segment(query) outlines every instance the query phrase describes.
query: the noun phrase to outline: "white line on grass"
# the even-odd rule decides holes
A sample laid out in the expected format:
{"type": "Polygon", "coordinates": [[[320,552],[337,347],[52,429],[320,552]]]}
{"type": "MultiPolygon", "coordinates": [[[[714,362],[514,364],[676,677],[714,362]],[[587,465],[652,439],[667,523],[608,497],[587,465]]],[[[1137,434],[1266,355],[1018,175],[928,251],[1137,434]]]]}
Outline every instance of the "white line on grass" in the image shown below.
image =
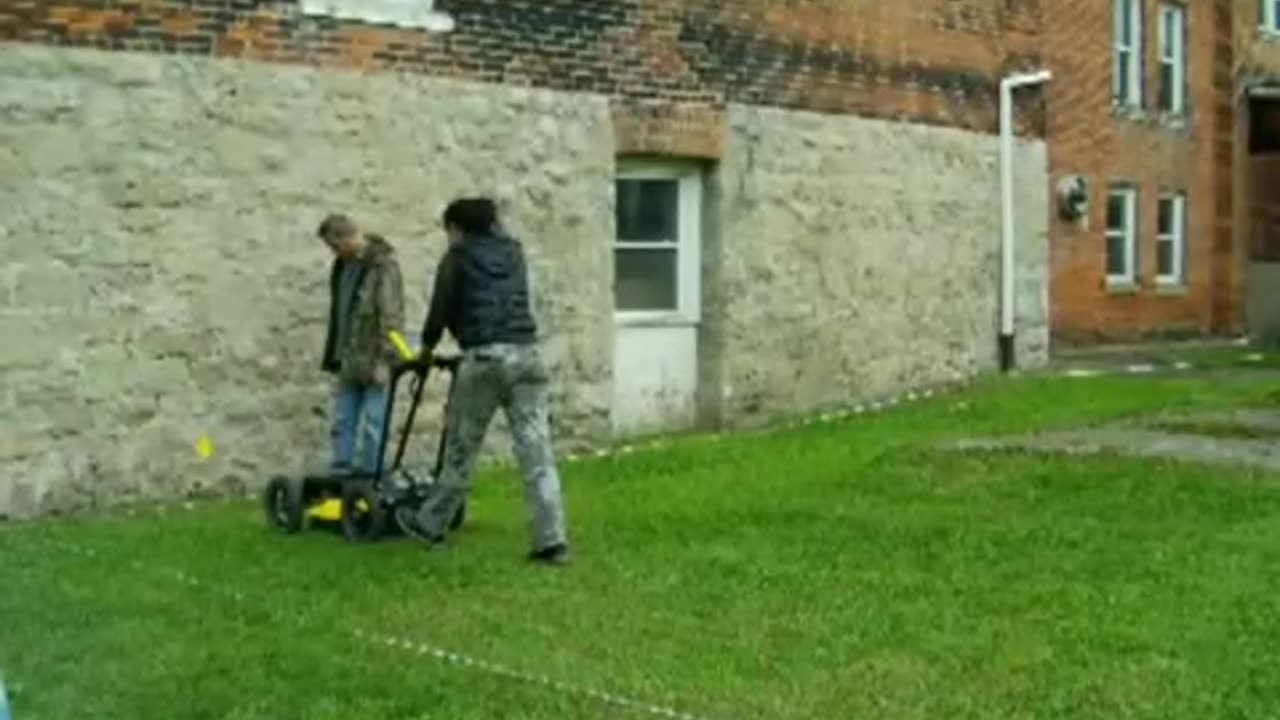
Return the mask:
{"type": "MultiPolygon", "coordinates": [[[[527,673],[471,656],[435,647],[428,644],[390,636],[371,634],[358,630],[344,629],[344,633],[360,641],[384,647],[408,651],[424,657],[430,657],[455,666],[470,668],[501,678],[541,687],[566,695],[585,697],[607,704],[670,720],[711,720],[705,717],[683,712],[672,708],[608,692],[555,680],[547,676],[527,673]]],[[[227,598],[241,604],[248,601],[247,595],[229,586],[206,581],[183,571],[149,564],[134,559],[129,561],[130,567],[137,571],[158,574],[183,585],[227,598]]],[[[91,560],[100,559],[96,550],[65,542],[60,544],[69,552],[91,560]]]]}
{"type": "Polygon", "coordinates": [[[367,634],[357,630],[351,633],[358,639],[375,644],[406,651],[452,664],[470,668],[512,680],[553,689],[563,694],[583,696],[608,704],[639,711],[650,715],[678,720],[707,720],[700,717],[662,706],[602,691],[557,681],[545,676],[526,673],[503,666],[427,645],[393,637],[367,634]]]}
{"type": "MultiPolygon", "coordinates": [[[[970,386],[976,376],[964,376],[958,380],[933,386],[927,386],[906,390],[904,395],[887,397],[825,412],[795,417],[780,424],[752,432],[748,431],[736,433],[737,437],[766,433],[781,429],[792,430],[846,419],[867,414],[877,414],[904,405],[962,392],[970,386]]],[[[567,453],[561,458],[565,463],[573,464],[593,459],[618,457],[661,449],[668,445],[668,441],[662,439],[638,444],[567,453]]],[[[511,460],[498,458],[492,461],[496,466],[508,466],[511,460]]],[[[720,439],[719,434],[712,439],[720,439]]]]}

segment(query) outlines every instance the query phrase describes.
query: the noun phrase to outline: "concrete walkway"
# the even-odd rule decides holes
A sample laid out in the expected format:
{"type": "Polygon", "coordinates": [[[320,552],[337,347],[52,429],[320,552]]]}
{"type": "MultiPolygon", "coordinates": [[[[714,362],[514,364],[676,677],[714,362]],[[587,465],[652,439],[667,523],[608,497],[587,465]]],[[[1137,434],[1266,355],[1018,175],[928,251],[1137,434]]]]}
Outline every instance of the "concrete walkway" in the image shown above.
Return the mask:
{"type": "Polygon", "coordinates": [[[1128,421],[1095,427],[1003,438],[969,439],[946,445],[951,450],[985,451],[1018,449],[1036,452],[1089,455],[1111,453],[1135,457],[1168,459],[1236,467],[1253,467],[1280,472],[1280,409],[1274,410],[1248,410],[1190,415],[1158,415],[1135,421],[1128,421]],[[1213,432],[1207,435],[1170,429],[1179,426],[1213,432]]]}

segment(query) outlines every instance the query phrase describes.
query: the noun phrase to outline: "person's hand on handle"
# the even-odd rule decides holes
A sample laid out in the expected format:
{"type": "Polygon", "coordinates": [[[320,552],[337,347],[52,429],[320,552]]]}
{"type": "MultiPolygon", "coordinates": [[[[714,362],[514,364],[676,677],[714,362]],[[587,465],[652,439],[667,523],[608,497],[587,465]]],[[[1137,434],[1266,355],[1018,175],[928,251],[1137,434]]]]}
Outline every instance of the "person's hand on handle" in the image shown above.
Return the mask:
{"type": "Polygon", "coordinates": [[[416,353],[412,350],[401,333],[395,330],[388,332],[387,339],[396,352],[396,366],[417,369],[425,367],[431,360],[431,349],[424,349],[416,353]]]}

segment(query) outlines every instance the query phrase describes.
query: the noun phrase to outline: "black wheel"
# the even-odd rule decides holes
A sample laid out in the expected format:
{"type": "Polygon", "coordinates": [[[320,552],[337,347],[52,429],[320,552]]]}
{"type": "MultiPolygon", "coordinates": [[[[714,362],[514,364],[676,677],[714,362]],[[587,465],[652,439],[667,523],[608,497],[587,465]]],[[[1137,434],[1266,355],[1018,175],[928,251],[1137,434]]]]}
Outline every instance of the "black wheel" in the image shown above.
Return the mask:
{"type": "Polygon", "coordinates": [[[451,521],[449,528],[450,532],[457,531],[465,522],[467,511],[467,504],[465,500],[459,505],[459,507],[451,521]]]}
{"type": "Polygon", "coordinates": [[[344,486],[342,498],[342,525],[344,537],[353,542],[371,542],[379,540],[385,532],[387,519],[386,510],[369,482],[349,482],[344,486]]]}
{"type": "Polygon", "coordinates": [[[302,483],[298,480],[278,476],[271,479],[264,490],[263,499],[264,512],[269,527],[284,534],[294,534],[301,529],[303,521],[302,492],[302,483]]]}

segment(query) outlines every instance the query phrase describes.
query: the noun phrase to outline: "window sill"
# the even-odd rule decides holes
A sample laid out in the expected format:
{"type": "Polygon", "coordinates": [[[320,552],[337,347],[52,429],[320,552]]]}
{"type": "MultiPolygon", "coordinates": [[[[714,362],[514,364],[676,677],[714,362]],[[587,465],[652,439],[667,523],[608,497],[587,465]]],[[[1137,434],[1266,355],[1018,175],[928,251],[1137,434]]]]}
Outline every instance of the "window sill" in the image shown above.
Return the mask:
{"type": "Polygon", "coordinates": [[[1111,110],[1112,114],[1115,118],[1137,122],[1141,122],[1149,119],[1149,114],[1141,104],[1132,104],[1112,98],[1111,110]]]}
{"type": "Polygon", "coordinates": [[[1107,295],[1122,296],[1137,295],[1140,291],[1140,285],[1135,281],[1106,280],[1105,288],[1107,295]]]}
{"type": "Polygon", "coordinates": [[[434,1],[422,2],[385,2],[372,5],[361,0],[301,0],[299,8],[303,16],[352,20],[374,25],[390,25],[401,28],[417,29],[440,33],[452,33],[456,28],[456,21],[451,14],[434,10],[434,1]]]}
{"type": "Polygon", "coordinates": [[[1181,112],[1175,113],[1161,111],[1158,116],[1158,123],[1165,128],[1176,131],[1183,131],[1189,129],[1189,117],[1185,110],[1181,112]]]}
{"type": "Polygon", "coordinates": [[[1156,295],[1170,297],[1186,296],[1189,292],[1188,287],[1183,283],[1168,281],[1170,282],[1158,282],[1155,291],[1156,295]]]}
{"type": "Polygon", "coordinates": [[[1173,112],[1162,110],[1150,110],[1142,106],[1125,104],[1113,99],[1111,109],[1113,118],[1138,124],[1162,128],[1173,131],[1187,131],[1190,127],[1190,113],[1187,109],[1177,112],[1173,112]]]}
{"type": "Polygon", "coordinates": [[[676,312],[667,312],[615,311],[615,322],[617,326],[636,328],[646,327],[657,328],[680,327],[691,327],[699,325],[699,320],[687,314],[676,312]]]}

